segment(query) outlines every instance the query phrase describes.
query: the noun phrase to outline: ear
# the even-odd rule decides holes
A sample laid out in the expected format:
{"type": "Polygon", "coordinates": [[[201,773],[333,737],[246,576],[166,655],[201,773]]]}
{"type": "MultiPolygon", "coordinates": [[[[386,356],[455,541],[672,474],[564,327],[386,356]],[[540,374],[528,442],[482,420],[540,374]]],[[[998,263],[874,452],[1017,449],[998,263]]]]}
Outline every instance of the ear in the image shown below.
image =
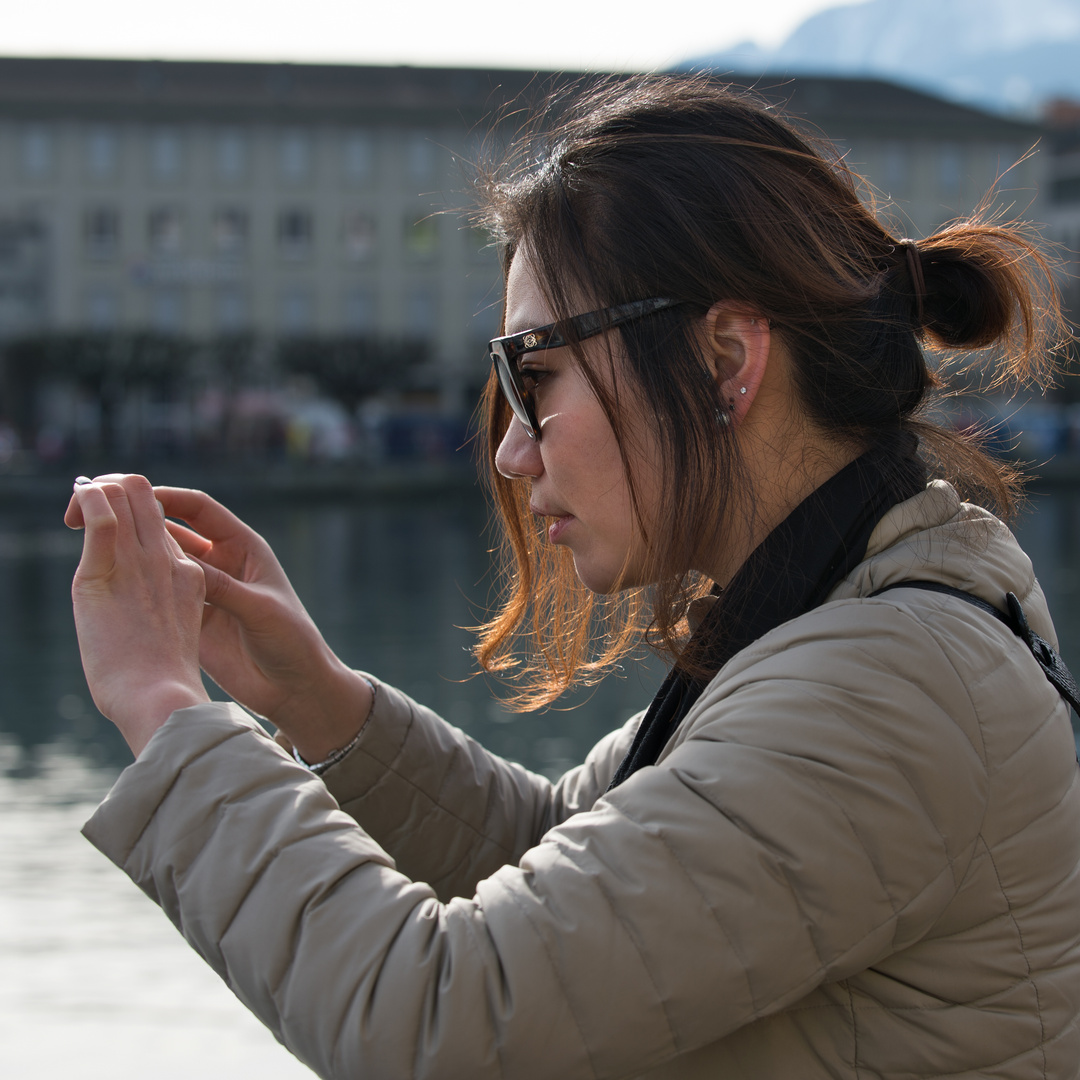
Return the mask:
{"type": "Polygon", "coordinates": [[[719,301],[710,308],[703,321],[705,360],[717,382],[719,395],[729,413],[732,423],[736,424],[743,418],[753,402],[764,378],[771,347],[771,331],[769,321],[762,315],[730,301],[719,301]]]}

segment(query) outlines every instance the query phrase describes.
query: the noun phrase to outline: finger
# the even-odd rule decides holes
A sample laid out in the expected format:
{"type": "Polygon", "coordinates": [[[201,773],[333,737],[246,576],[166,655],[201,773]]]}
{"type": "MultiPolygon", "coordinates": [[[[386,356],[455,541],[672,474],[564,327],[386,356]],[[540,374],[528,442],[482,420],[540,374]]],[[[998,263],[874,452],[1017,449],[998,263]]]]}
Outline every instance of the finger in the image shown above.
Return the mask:
{"type": "Polygon", "coordinates": [[[123,559],[125,552],[131,553],[133,548],[141,547],[128,491],[122,482],[110,481],[99,481],[95,479],[94,486],[85,488],[86,492],[97,488],[103,492],[109,503],[117,523],[115,543],[117,557],[123,559]]]}
{"type": "MultiPolygon", "coordinates": [[[[114,483],[122,483],[130,476],[135,474],[119,473],[110,473],[96,476],[92,479],[91,483],[97,484],[114,483]]],[[[75,482],[80,483],[87,478],[79,476],[75,482]]]]}
{"type": "Polygon", "coordinates": [[[73,493],[64,514],[63,520],[65,525],[72,529],[82,529],[84,526],[83,514],[81,504],[77,494],[73,493]]]}
{"type": "MultiPolygon", "coordinates": [[[[152,491],[147,478],[132,474],[112,473],[98,475],[92,480],[84,476],[77,477],[74,483],[74,493],[65,512],[64,519],[66,526],[76,529],[84,527],[79,492],[91,486],[105,491],[108,498],[119,499],[117,488],[133,494],[141,489],[152,491]]],[[[149,530],[143,521],[143,530],[151,540],[164,515],[163,507],[155,507],[158,519],[158,525],[149,530]]],[[[145,518],[145,506],[137,495],[136,500],[139,507],[139,519],[145,518]]],[[[121,516],[126,522],[129,512],[122,512],[121,516]]],[[[134,511],[130,511],[132,521],[135,521],[134,511]]]]}
{"type": "Polygon", "coordinates": [[[189,561],[187,554],[180,545],[176,539],[168,530],[169,523],[166,520],[165,538],[167,547],[172,555],[177,559],[183,561],[189,561]]]}
{"type": "Polygon", "coordinates": [[[175,539],[185,554],[200,558],[204,558],[213,548],[213,543],[198,533],[176,522],[166,519],[165,526],[170,535],[175,539]]]}
{"type": "Polygon", "coordinates": [[[231,575],[193,556],[192,560],[203,568],[205,587],[205,602],[235,616],[243,622],[258,614],[255,608],[262,603],[264,593],[261,590],[238,580],[231,575]]]}
{"type": "Polygon", "coordinates": [[[125,492],[136,536],[141,547],[147,550],[171,549],[172,543],[164,527],[164,512],[162,506],[155,497],[153,488],[148,479],[139,475],[127,475],[118,482],[125,492]]]}
{"type": "Polygon", "coordinates": [[[65,525],[73,529],[83,529],[84,523],[81,502],[77,494],[84,487],[95,484],[99,485],[111,482],[118,483],[126,478],[126,474],[118,473],[104,474],[92,480],[85,476],[77,476],[74,482],[74,492],[65,511],[64,520],[65,525]]]}
{"type": "Polygon", "coordinates": [[[116,543],[119,525],[113,505],[103,487],[95,485],[77,490],[73,495],[73,503],[78,503],[79,517],[85,527],[82,556],[75,577],[86,579],[104,577],[112,571],[116,560],[116,543]]]}
{"type": "Polygon", "coordinates": [[[157,487],[154,492],[164,507],[168,517],[181,519],[203,536],[212,541],[217,541],[231,537],[241,532],[255,533],[235,515],[205,493],[191,489],[167,487],[157,487]]]}

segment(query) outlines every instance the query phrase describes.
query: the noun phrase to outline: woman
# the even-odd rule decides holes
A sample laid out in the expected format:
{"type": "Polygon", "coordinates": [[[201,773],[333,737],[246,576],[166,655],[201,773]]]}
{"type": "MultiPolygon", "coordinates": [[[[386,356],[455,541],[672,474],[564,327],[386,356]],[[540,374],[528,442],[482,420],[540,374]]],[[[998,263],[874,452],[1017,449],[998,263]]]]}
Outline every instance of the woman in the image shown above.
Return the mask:
{"type": "Polygon", "coordinates": [[[325,1077],[1074,1077],[1080,1064],[1080,795],[1068,707],[1021,638],[971,597],[1003,610],[1012,592],[1034,631],[1053,642],[1053,628],[1029,563],[999,519],[961,498],[943,476],[1009,510],[1009,485],[992,462],[916,414],[934,380],[918,345],[1006,348],[1003,374],[1037,376],[1056,309],[1036,290],[1047,267],[1018,231],[971,222],[916,243],[892,237],[859,202],[850,174],[767,109],[701,78],[640,78],[601,86],[572,101],[486,190],[487,217],[506,253],[505,325],[485,403],[494,492],[507,539],[507,597],[477,646],[483,667],[522,676],[522,698],[536,704],[614,664],[645,628],[676,663],[650,709],[613,733],[556,786],[492,755],[392,688],[347,668],[322,642],[265,543],[207,496],[120,476],[78,486],[66,520],[87,530],[74,590],[79,640],[95,702],[119,725],[137,756],[85,831],[153,897],[232,989],[296,1055],[325,1077]],[[295,761],[237,707],[206,702],[199,664],[238,701],[274,721],[295,761]]]}

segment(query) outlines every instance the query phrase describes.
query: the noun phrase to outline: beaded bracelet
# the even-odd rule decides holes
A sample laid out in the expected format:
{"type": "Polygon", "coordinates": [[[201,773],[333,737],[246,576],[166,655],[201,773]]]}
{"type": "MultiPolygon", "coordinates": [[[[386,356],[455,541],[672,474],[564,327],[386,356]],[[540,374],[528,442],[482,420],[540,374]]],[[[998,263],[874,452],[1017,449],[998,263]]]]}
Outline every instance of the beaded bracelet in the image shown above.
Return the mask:
{"type": "Polygon", "coordinates": [[[359,675],[372,691],[372,701],[368,714],[356,735],[342,748],[333,750],[324,760],[317,763],[309,763],[302,758],[293,745],[292,754],[297,763],[303,766],[316,775],[321,775],[330,768],[345,758],[356,746],[359,742],[364,729],[371,718],[378,690],[377,685],[365,675],[359,675]]]}

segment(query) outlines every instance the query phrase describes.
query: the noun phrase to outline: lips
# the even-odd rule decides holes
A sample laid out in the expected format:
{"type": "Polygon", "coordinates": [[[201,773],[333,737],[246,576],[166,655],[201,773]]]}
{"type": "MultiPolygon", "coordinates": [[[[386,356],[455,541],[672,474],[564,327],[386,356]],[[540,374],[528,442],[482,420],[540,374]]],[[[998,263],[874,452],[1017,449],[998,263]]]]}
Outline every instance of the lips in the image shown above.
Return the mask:
{"type": "Polygon", "coordinates": [[[573,514],[559,512],[534,505],[530,505],[530,509],[533,514],[539,517],[554,519],[548,527],[549,540],[553,543],[557,542],[559,536],[573,519],[573,514]]]}
{"type": "Polygon", "coordinates": [[[549,526],[548,531],[549,540],[553,543],[557,543],[560,535],[570,523],[573,519],[573,515],[568,514],[555,517],[555,521],[549,526]]]}

